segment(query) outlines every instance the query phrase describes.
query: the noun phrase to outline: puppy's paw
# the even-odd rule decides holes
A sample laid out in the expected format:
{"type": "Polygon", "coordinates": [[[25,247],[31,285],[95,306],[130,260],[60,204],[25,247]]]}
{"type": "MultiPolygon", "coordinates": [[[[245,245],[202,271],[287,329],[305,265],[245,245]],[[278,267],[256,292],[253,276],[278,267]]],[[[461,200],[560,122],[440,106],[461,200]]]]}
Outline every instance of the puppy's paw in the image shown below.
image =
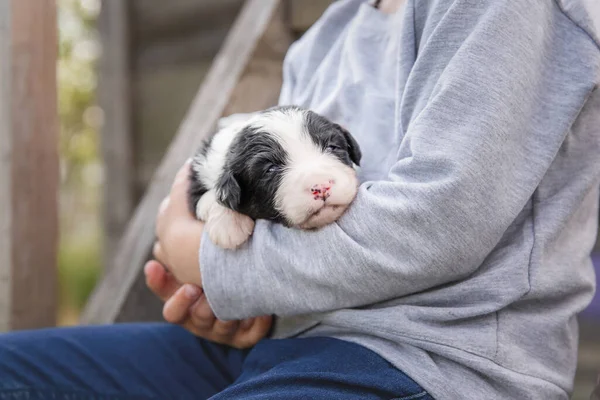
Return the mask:
{"type": "Polygon", "coordinates": [[[197,220],[198,219],[201,221],[207,222],[211,214],[213,207],[220,207],[216,200],[216,198],[214,190],[210,190],[203,195],[197,202],[195,212],[197,220]]]}
{"type": "Polygon", "coordinates": [[[255,223],[250,217],[236,212],[224,207],[218,207],[209,217],[206,227],[209,237],[214,244],[225,249],[234,249],[246,242],[251,235],[253,231],[255,223]]]}

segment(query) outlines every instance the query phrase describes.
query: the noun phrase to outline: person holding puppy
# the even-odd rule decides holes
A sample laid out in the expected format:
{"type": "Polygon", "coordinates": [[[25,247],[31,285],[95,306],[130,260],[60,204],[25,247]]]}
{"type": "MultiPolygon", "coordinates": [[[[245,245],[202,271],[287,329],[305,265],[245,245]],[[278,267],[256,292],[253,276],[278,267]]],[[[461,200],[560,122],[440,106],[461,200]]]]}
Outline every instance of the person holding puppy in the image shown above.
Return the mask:
{"type": "Polygon", "coordinates": [[[164,319],[178,325],[141,324],[10,334],[0,338],[0,394],[16,391],[128,398],[299,399],[568,399],[576,365],[577,313],[587,306],[594,293],[594,273],[589,256],[597,230],[600,171],[600,40],[598,7],[584,0],[498,2],[489,0],[389,1],[336,1],[286,56],[280,105],[292,104],[312,109],[348,129],[362,148],[359,194],[337,222],[310,233],[262,220],[256,221],[251,239],[237,250],[226,250],[214,245],[186,206],[189,164],[182,168],[157,218],[156,260],[145,265],[147,284],[164,302],[164,319]]]}

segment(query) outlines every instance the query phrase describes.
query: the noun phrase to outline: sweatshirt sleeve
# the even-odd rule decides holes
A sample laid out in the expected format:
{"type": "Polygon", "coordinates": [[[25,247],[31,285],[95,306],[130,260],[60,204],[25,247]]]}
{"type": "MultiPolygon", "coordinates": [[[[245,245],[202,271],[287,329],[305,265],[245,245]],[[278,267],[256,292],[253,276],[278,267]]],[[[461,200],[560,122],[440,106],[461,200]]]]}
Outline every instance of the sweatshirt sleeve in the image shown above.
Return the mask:
{"type": "MultiPolygon", "coordinates": [[[[405,132],[396,161],[385,180],[363,183],[353,204],[338,222],[317,231],[301,231],[265,221],[258,221],[252,239],[238,251],[228,251],[215,247],[205,234],[200,249],[200,262],[204,288],[208,300],[218,318],[228,320],[268,314],[293,315],[362,306],[396,298],[461,279],[473,273],[498,243],[507,229],[527,203],[552,162],[594,84],[575,84],[581,77],[570,73],[575,50],[569,50],[571,38],[556,34],[570,21],[559,17],[549,2],[441,1],[446,4],[436,26],[424,26],[417,60],[409,79],[413,87],[431,87],[427,93],[415,93],[415,111],[399,110],[405,132]],[[451,46],[451,51],[436,51],[436,46],[451,46]]],[[[406,93],[398,93],[400,105],[408,102],[406,93]]]]}

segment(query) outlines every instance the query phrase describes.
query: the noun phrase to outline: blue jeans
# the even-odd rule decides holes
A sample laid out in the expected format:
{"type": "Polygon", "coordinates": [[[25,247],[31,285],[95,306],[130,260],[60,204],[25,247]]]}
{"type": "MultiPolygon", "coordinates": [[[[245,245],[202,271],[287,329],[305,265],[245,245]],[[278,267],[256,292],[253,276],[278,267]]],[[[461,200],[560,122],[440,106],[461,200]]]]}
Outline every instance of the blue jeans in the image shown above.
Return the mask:
{"type": "Polygon", "coordinates": [[[69,399],[246,399],[410,399],[433,400],[421,387],[378,355],[362,346],[330,338],[263,340],[252,349],[243,351],[211,343],[195,337],[179,327],[165,324],[120,324],[110,326],[61,328],[0,334],[0,400],[69,399]]]}

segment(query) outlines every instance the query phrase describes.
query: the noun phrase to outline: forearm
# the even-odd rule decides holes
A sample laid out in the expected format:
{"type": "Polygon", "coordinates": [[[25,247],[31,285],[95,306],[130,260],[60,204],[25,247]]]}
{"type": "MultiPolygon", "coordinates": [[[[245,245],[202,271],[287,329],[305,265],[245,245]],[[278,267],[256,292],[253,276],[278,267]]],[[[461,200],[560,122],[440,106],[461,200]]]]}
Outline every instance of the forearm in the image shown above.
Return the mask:
{"type": "MultiPolygon", "coordinates": [[[[461,170],[461,163],[431,158],[426,160],[405,159],[392,170],[394,180],[364,184],[351,208],[337,223],[315,232],[299,231],[262,221],[257,224],[253,238],[247,246],[234,252],[223,252],[204,239],[201,262],[205,289],[214,309],[221,318],[238,318],[256,315],[275,314],[281,315],[310,313],[365,305],[401,296],[461,278],[473,272],[497,243],[508,226],[521,209],[535,187],[535,182],[520,182],[499,172],[484,174],[476,170],[461,170]],[[417,177],[410,173],[422,169],[424,163],[430,164],[430,170],[439,172],[417,177]]],[[[502,165],[498,159],[503,154],[481,154],[493,165],[502,165]]]]}
{"type": "Polygon", "coordinates": [[[477,8],[464,1],[454,1],[439,25],[419,48],[422,68],[416,68],[411,79],[432,90],[399,94],[398,105],[406,99],[400,96],[414,96],[415,107],[400,110],[403,137],[397,157],[385,180],[363,183],[354,204],[337,223],[315,232],[304,232],[261,221],[257,224],[253,239],[239,251],[227,252],[216,248],[204,238],[200,261],[207,298],[219,317],[228,319],[267,314],[289,315],[357,307],[399,297],[460,279],[474,272],[501,239],[503,234],[529,200],[555,157],[592,86],[574,86],[567,101],[560,93],[565,90],[564,83],[579,78],[566,76],[570,71],[561,67],[560,53],[565,48],[552,39],[554,18],[544,7],[542,15],[532,2],[530,11],[515,13],[509,5],[492,1],[482,2],[477,8]],[[457,33],[456,24],[465,28],[457,33]]]}

